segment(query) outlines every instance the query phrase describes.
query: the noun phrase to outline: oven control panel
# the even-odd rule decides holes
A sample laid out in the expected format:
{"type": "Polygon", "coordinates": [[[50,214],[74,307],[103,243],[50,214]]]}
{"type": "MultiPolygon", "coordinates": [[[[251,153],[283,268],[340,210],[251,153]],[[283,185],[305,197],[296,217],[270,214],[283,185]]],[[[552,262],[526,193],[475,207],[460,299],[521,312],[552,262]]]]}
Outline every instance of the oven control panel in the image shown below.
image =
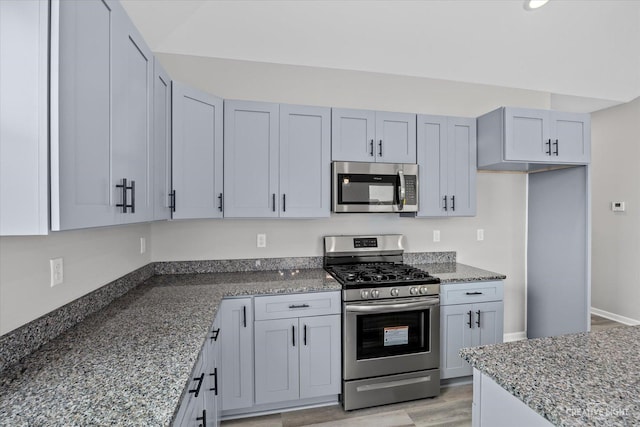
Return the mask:
{"type": "Polygon", "coordinates": [[[431,296],[438,296],[440,284],[423,284],[425,285],[405,286],[383,287],[357,289],[349,289],[343,290],[343,297],[344,301],[356,301],[382,299],[404,298],[408,297],[431,296]]]}
{"type": "Polygon", "coordinates": [[[354,238],[353,240],[354,248],[377,248],[378,246],[378,241],[376,237],[372,238],[366,237],[368,238],[354,238]]]}

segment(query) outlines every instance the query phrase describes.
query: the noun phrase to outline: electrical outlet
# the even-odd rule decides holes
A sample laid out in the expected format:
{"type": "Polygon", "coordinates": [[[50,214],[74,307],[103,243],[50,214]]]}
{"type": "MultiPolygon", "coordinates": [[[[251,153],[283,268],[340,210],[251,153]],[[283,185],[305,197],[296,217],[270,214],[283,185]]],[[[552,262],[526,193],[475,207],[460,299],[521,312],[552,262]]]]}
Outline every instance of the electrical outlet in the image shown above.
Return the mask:
{"type": "Polygon", "coordinates": [[[433,233],[433,242],[440,242],[440,231],[438,230],[434,230],[433,233]]]}
{"type": "Polygon", "coordinates": [[[146,241],[145,237],[140,237],[140,254],[144,254],[146,251],[146,241]]]}
{"type": "Polygon", "coordinates": [[[484,230],[482,229],[477,229],[477,240],[479,241],[483,241],[484,239],[484,230]]]}
{"type": "Polygon", "coordinates": [[[63,283],[64,276],[63,267],[63,258],[57,258],[53,259],[50,259],[50,286],[53,287],[63,283]]]}
{"type": "Polygon", "coordinates": [[[267,246],[266,239],[266,234],[257,234],[257,247],[260,248],[264,248],[267,246]]]}

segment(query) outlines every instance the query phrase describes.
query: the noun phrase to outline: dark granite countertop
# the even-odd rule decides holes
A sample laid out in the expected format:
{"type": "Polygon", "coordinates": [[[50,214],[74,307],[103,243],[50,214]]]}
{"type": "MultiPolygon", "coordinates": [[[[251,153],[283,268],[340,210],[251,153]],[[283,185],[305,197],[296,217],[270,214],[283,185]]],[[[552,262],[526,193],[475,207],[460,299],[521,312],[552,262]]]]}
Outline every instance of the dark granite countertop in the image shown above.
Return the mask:
{"type": "MultiPolygon", "coordinates": [[[[155,276],[45,345],[15,366],[5,371],[0,379],[0,425],[44,425],[51,426],[84,425],[165,425],[170,424],[200,350],[209,330],[222,298],[247,295],[274,294],[340,290],[340,285],[321,268],[275,271],[161,275],[155,276]]],[[[446,283],[452,282],[499,279],[504,276],[460,264],[441,263],[419,265],[446,283]]]]}
{"type": "Polygon", "coordinates": [[[602,331],[520,341],[463,349],[460,353],[472,366],[494,380],[502,387],[552,423],[559,426],[640,426],[640,326],[614,328],[602,331]]]}

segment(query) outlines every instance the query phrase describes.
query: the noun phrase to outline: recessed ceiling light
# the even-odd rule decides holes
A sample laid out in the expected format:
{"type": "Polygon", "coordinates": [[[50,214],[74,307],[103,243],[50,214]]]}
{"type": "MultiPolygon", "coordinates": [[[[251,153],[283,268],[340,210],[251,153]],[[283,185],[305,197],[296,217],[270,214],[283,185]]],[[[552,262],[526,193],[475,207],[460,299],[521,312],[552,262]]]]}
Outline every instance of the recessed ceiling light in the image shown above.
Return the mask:
{"type": "Polygon", "coordinates": [[[545,5],[549,0],[525,0],[524,5],[525,10],[534,10],[539,8],[545,5]]]}

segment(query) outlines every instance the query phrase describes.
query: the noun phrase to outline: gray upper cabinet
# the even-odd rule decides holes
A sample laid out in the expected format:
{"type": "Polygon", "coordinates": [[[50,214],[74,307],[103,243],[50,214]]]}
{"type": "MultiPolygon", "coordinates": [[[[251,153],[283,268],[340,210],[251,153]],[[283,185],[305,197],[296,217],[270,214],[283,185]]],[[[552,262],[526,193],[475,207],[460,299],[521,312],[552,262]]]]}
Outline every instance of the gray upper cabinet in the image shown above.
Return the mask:
{"type": "Polygon", "coordinates": [[[418,115],[417,136],[417,144],[418,162],[420,169],[420,208],[417,216],[424,217],[463,216],[474,216],[476,212],[476,126],[475,119],[454,117],[418,115]]]}
{"type": "Polygon", "coordinates": [[[399,163],[416,163],[416,115],[408,113],[380,112],[366,110],[340,109],[333,108],[332,113],[332,161],[353,161],[399,163]]]}
{"type": "Polygon", "coordinates": [[[153,132],[152,157],[153,161],[152,168],[153,177],[152,188],[153,220],[165,220],[171,218],[171,201],[170,197],[171,183],[171,81],[169,76],[156,58],[154,58],[153,101],[153,132]]]}
{"type": "Polygon", "coordinates": [[[105,0],[52,2],[51,16],[51,229],[62,230],[118,224],[151,220],[153,216],[151,188],[152,178],[150,171],[153,82],[153,56],[119,3],[105,0]]]}
{"type": "Polygon", "coordinates": [[[588,164],[590,160],[590,114],[570,113],[556,111],[502,107],[478,118],[478,165],[479,169],[500,170],[534,170],[560,164],[588,164]]]}
{"type": "Polygon", "coordinates": [[[245,101],[225,101],[224,130],[225,186],[224,217],[316,217],[329,216],[330,189],[329,130],[330,116],[328,108],[290,105],[245,101]]]}
{"type": "Polygon", "coordinates": [[[174,219],[199,218],[222,218],[223,160],[223,99],[195,89],[179,82],[172,81],[172,119],[173,151],[172,164],[173,190],[171,202],[175,208],[172,215],[174,219]]]}
{"type": "Polygon", "coordinates": [[[290,105],[280,105],[280,160],[279,164],[280,212],[280,217],[328,217],[330,213],[330,108],[290,105]]]}
{"type": "Polygon", "coordinates": [[[1,0],[0,8],[0,236],[48,234],[49,224],[48,171],[48,57],[49,19],[47,2],[26,2],[22,0],[1,0]]]}

